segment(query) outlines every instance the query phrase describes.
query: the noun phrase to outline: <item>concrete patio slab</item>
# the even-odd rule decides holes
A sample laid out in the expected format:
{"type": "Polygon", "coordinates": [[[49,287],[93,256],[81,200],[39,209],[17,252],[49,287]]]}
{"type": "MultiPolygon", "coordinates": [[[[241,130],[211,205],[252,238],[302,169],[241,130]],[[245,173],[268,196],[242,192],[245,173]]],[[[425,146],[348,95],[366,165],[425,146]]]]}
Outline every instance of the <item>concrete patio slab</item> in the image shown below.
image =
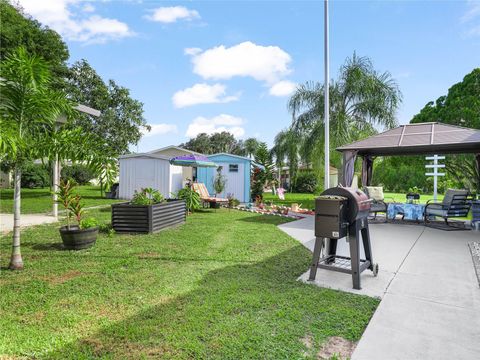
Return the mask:
{"type": "Polygon", "coordinates": [[[480,321],[478,310],[462,308],[418,299],[401,295],[387,294],[382,301],[353,353],[352,360],[391,359],[477,359],[480,349],[479,335],[480,327],[480,321]]]}
{"type": "MultiPolygon", "coordinates": [[[[470,251],[467,244],[472,241],[479,241],[480,233],[472,231],[455,231],[449,232],[416,225],[388,224],[372,224],[370,228],[373,256],[374,262],[379,263],[380,271],[378,277],[374,277],[367,269],[361,276],[362,290],[352,290],[351,275],[319,269],[314,284],[343,291],[383,298],[352,356],[352,360],[365,359],[478,359],[480,352],[480,289],[477,281],[470,251]]],[[[312,251],[314,242],[313,217],[278,226],[312,251]]],[[[340,254],[348,255],[346,241],[339,241],[338,248],[340,254]]],[[[309,273],[307,270],[298,280],[307,281],[309,273]]]]}
{"type": "MultiPolygon", "coordinates": [[[[318,269],[316,279],[312,282],[319,286],[349,292],[382,298],[389,284],[415,242],[423,232],[424,228],[420,226],[406,226],[395,224],[379,224],[370,226],[372,249],[374,262],[379,264],[380,271],[378,276],[374,277],[371,271],[367,270],[361,274],[362,290],[356,290],[352,288],[352,284],[351,275],[318,269]]],[[[280,225],[279,228],[302,243],[306,247],[311,251],[313,251],[315,239],[313,228],[314,224],[314,216],[309,216],[308,218],[280,225]]],[[[349,255],[348,244],[345,239],[340,239],[337,245],[337,251],[339,255],[349,255]]],[[[307,271],[298,278],[302,281],[308,281],[309,271],[307,271]]],[[[363,245],[361,248],[361,256],[364,257],[363,245]]]]}
{"type": "MultiPolygon", "coordinates": [[[[52,216],[43,215],[37,214],[21,214],[21,227],[25,227],[42,224],[57,222],[59,220],[52,216]]],[[[4,234],[13,230],[13,214],[6,214],[2,213],[0,216],[0,234],[4,234]]]]}

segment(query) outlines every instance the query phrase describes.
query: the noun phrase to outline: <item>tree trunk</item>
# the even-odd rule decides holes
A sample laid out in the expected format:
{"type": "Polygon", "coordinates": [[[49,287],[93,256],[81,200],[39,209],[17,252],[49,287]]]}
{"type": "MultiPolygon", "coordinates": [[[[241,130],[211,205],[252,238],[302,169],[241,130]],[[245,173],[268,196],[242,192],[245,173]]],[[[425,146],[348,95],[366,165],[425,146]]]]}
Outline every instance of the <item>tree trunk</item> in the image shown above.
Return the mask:
{"type": "Polygon", "coordinates": [[[10,262],[9,269],[14,270],[18,270],[23,269],[23,262],[20,249],[20,226],[21,192],[21,170],[19,165],[16,165],[14,172],[14,221],[13,232],[12,253],[10,262]]]}

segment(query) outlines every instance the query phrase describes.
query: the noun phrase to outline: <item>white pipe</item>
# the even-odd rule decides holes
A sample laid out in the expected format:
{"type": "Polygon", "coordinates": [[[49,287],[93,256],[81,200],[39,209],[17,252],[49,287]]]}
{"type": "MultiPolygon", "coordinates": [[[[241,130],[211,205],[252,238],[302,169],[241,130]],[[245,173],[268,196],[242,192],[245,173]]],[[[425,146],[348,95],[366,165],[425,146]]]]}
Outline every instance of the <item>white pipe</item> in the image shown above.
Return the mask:
{"type": "Polygon", "coordinates": [[[325,168],[324,189],[328,189],[330,186],[330,162],[329,149],[330,145],[329,134],[329,23],[328,4],[328,0],[324,0],[324,56],[325,68],[324,91],[324,98],[325,102],[324,107],[324,118],[325,140],[325,149],[324,153],[325,163],[325,168]]]}

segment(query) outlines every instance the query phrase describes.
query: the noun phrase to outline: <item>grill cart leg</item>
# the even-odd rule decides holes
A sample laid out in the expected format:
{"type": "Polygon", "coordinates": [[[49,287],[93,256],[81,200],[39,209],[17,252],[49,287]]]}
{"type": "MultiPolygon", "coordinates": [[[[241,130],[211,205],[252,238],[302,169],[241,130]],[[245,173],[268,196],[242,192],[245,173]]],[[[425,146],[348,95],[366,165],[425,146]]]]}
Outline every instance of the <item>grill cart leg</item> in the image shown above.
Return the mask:
{"type": "Polygon", "coordinates": [[[373,271],[373,263],[371,247],[370,239],[369,234],[368,221],[365,221],[365,222],[362,227],[361,232],[362,239],[364,251],[365,253],[365,257],[370,263],[369,269],[373,271]]]}
{"type": "Polygon", "coordinates": [[[334,255],[330,257],[326,263],[329,264],[333,263],[335,262],[335,258],[334,256],[336,255],[337,245],[338,240],[336,239],[328,239],[328,247],[327,254],[328,256],[332,255],[334,255]]]}
{"type": "Polygon", "coordinates": [[[357,222],[349,226],[349,242],[351,262],[351,270],[352,276],[353,288],[359,290],[361,289],[360,278],[360,263],[359,240],[359,230],[357,222]]]}
{"type": "Polygon", "coordinates": [[[315,280],[317,270],[319,262],[321,252],[323,247],[324,239],[319,237],[316,237],[313,255],[312,263],[310,271],[309,280],[311,281],[315,280]]]}

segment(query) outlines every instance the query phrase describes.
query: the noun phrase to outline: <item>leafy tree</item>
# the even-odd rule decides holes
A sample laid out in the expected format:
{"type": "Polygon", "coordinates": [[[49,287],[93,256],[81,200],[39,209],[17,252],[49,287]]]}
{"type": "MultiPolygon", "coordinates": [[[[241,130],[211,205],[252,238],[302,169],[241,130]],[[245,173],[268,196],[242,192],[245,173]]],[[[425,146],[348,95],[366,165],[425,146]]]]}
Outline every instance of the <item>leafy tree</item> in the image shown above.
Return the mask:
{"type": "Polygon", "coordinates": [[[57,32],[41,25],[40,23],[24,13],[20,6],[12,4],[5,0],[0,0],[0,58],[4,59],[6,55],[16,50],[19,46],[23,46],[29,54],[34,54],[43,58],[49,63],[54,77],[52,81],[60,84],[67,71],[66,61],[69,59],[69,52],[67,46],[57,32]]]}
{"type": "Polygon", "coordinates": [[[428,102],[420,112],[412,118],[411,123],[432,122],[439,122],[471,128],[480,129],[480,68],[476,68],[464,77],[462,81],[453,85],[448,91],[447,95],[441,96],[435,101],[428,102]]]}
{"type": "Polygon", "coordinates": [[[7,148],[3,158],[11,163],[14,171],[14,225],[13,230],[12,253],[9,269],[20,269],[24,267],[20,249],[20,223],[21,171],[22,165],[26,162],[49,155],[49,151],[58,149],[52,146],[55,129],[55,122],[59,115],[63,113],[68,114],[72,112],[72,105],[66,98],[64,94],[51,88],[51,75],[46,61],[34,55],[29,55],[24,48],[19,48],[0,62],[0,115],[2,122],[15,136],[16,148],[7,148]]]}
{"type": "Polygon", "coordinates": [[[186,149],[204,154],[212,154],[211,142],[210,137],[207,133],[202,133],[191,139],[186,143],[184,144],[180,144],[180,147],[182,147],[186,149]]]}
{"type": "Polygon", "coordinates": [[[189,150],[198,152],[203,154],[228,153],[242,156],[246,155],[244,143],[243,141],[235,139],[234,135],[228,132],[224,131],[223,132],[210,135],[202,133],[191,139],[187,142],[179,145],[179,146],[189,150]]]}
{"type": "Polygon", "coordinates": [[[113,80],[109,80],[107,85],[85,59],[75,63],[69,70],[67,80],[67,91],[72,100],[92,107],[102,112],[98,118],[83,113],[70,125],[74,127],[81,127],[85,133],[96,135],[98,139],[103,139],[101,152],[111,158],[116,158],[120,155],[128,153],[130,145],[136,145],[142,136],[142,131],[150,129],[143,116],[143,104],[139,101],[131,98],[129,90],[116,84],[113,80]]]}
{"type": "MultiPolygon", "coordinates": [[[[416,115],[412,119],[411,123],[430,122],[438,122],[477,129],[480,129],[480,68],[476,68],[464,77],[462,81],[453,85],[448,91],[447,95],[439,97],[435,102],[431,101],[416,115]]],[[[465,187],[476,189],[480,193],[479,169],[476,168],[476,163],[473,155],[449,155],[446,160],[446,169],[449,174],[465,187]]]]}
{"type": "Polygon", "coordinates": [[[318,182],[317,176],[314,172],[310,171],[300,171],[298,174],[293,191],[299,193],[313,193],[317,190],[318,182]]]}
{"type": "Polygon", "coordinates": [[[35,164],[32,162],[27,162],[22,165],[21,172],[22,172],[21,179],[21,188],[39,188],[46,187],[50,186],[51,176],[50,177],[49,167],[45,166],[42,164],[35,164]]]}
{"type": "MultiPolygon", "coordinates": [[[[397,84],[388,72],[380,73],[374,69],[372,61],[366,57],[359,57],[354,53],[352,57],[347,59],[340,69],[338,79],[329,83],[330,97],[330,131],[331,147],[334,148],[370,135],[376,132],[374,126],[382,126],[390,129],[396,125],[395,114],[402,98],[401,93],[397,84]]],[[[299,86],[290,99],[288,106],[293,116],[292,129],[296,130],[304,140],[303,145],[300,149],[307,161],[312,153],[316,150],[323,153],[324,135],[324,85],[318,83],[308,82],[299,86]]],[[[331,157],[332,161],[336,166],[340,165],[340,154],[333,153],[331,157]]]]}
{"type": "Polygon", "coordinates": [[[88,184],[91,180],[95,178],[95,175],[88,166],[81,164],[74,164],[70,166],[66,166],[61,169],[61,177],[65,182],[69,179],[73,179],[77,185],[84,185],[88,184]]]}
{"type": "Polygon", "coordinates": [[[238,154],[239,150],[241,153],[244,149],[239,149],[239,142],[235,139],[234,135],[228,132],[224,131],[219,133],[215,133],[210,136],[210,141],[213,154],[214,153],[223,153],[221,152],[227,153],[238,154]]]}

